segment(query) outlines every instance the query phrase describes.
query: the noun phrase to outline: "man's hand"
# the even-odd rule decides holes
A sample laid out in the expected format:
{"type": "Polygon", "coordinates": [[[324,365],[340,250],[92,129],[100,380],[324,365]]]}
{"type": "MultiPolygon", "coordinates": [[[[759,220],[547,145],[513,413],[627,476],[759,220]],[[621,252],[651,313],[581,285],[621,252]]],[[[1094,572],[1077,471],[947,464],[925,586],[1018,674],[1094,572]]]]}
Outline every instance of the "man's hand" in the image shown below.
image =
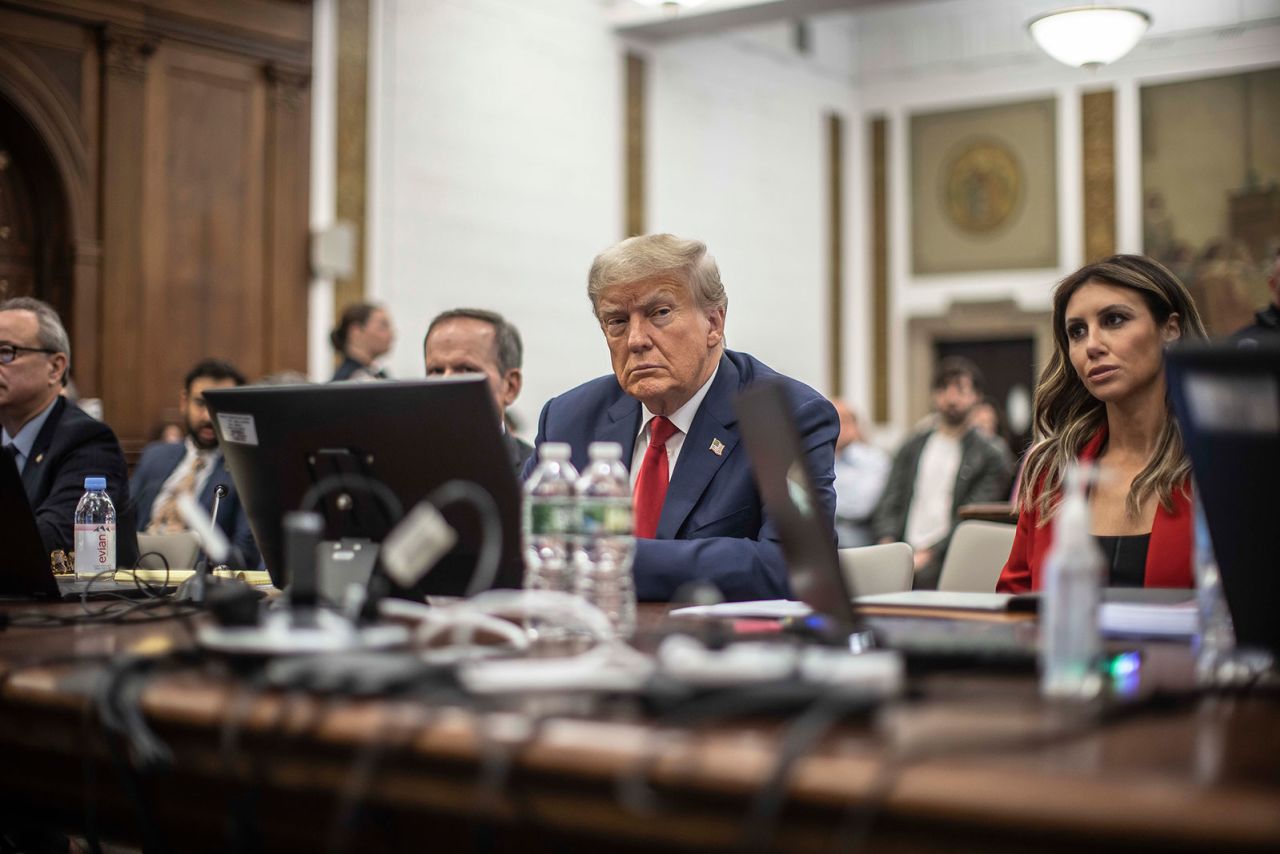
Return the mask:
{"type": "Polygon", "coordinates": [[[915,551],[913,554],[913,567],[915,572],[919,572],[924,567],[930,563],[933,553],[933,548],[915,551]]]}

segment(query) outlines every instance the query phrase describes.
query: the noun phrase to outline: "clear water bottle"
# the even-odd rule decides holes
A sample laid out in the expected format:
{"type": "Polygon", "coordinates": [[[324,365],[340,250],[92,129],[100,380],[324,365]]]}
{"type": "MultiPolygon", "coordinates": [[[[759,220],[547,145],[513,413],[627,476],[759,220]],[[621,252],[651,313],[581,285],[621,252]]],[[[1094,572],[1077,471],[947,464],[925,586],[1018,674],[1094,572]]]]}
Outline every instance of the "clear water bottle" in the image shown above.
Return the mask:
{"type": "MultiPolygon", "coordinates": [[[[574,592],[572,549],[572,541],[578,529],[575,490],[578,473],[570,461],[571,450],[569,444],[548,442],[538,448],[539,462],[525,484],[525,500],[523,508],[523,523],[526,589],[574,592]]],[[[529,629],[541,638],[560,634],[549,627],[530,625],[529,629]]]]}
{"type": "Polygon", "coordinates": [[[90,578],[104,571],[116,569],[116,511],[106,490],[107,482],[104,477],[89,476],[84,479],[85,492],[78,504],[74,517],[75,571],[77,577],[90,578]]]}
{"type": "Polygon", "coordinates": [[[599,442],[589,445],[590,462],[577,483],[577,490],[580,525],[576,562],[577,592],[584,598],[608,615],[618,635],[624,638],[630,637],[635,630],[636,604],[632,568],[635,550],[632,522],[632,497],[628,472],[622,463],[622,448],[618,443],[599,442]]]}
{"type": "Polygon", "coordinates": [[[1206,686],[1218,683],[1228,660],[1232,657],[1235,647],[1234,626],[1224,597],[1219,570],[1198,489],[1195,493],[1194,553],[1193,560],[1199,621],[1199,630],[1196,640],[1196,665],[1198,681],[1206,686]]]}
{"type": "Polygon", "coordinates": [[[1086,474],[1078,464],[1068,467],[1065,494],[1054,523],[1052,545],[1046,560],[1044,585],[1040,613],[1040,646],[1041,692],[1046,697],[1067,700],[1087,700],[1097,695],[1103,686],[1099,664],[1102,647],[1097,614],[1101,594],[1100,585],[1105,559],[1090,532],[1090,513],[1084,486],[1086,474]]]}

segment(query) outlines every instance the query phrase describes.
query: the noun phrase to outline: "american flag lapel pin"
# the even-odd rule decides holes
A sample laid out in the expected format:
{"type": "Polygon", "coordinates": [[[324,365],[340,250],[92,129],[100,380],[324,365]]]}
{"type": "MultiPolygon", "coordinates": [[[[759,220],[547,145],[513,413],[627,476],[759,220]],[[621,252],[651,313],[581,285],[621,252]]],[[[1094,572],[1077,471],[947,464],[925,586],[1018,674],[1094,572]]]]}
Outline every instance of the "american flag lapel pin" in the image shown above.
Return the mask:
{"type": "Polygon", "coordinates": [[[722,456],[725,446],[718,438],[713,438],[713,439],[710,445],[710,450],[718,456],[722,456]]]}

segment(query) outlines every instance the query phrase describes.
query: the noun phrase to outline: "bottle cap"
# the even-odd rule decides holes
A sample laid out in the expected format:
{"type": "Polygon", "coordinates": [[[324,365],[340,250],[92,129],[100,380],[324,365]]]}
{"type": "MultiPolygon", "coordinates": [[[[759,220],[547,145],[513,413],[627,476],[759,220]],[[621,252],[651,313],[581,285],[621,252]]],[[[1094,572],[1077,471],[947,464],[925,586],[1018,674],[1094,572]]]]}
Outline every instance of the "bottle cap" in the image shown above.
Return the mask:
{"type": "Polygon", "coordinates": [[[84,488],[88,491],[98,491],[105,490],[107,485],[106,478],[101,476],[90,476],[85,478],[84,483],[84,488]]]}
{"type": "Polygon", "coordinates": [[[543,460],[550,460],[565,461],[569,459],[571,455],[571,448],[569,444],[558,442],[544,442],[539,448],[539,457],[543,460]]]}
{"type": "Polygon", "coordinates": [[[589,445],[588,451],[590,460],[620,460],[622,456],[622,448],[620,444],[615,442],[594,442],[589,445]]]}

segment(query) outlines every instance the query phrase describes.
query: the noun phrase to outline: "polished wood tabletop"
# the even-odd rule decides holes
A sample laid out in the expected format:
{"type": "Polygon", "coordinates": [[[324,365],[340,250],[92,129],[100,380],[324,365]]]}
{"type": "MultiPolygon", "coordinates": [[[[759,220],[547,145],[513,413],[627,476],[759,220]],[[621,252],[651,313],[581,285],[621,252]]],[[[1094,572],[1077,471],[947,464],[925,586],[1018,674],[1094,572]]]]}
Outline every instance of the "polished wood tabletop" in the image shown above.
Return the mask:
{"type": "MultiPolygon", "coordinates": [[[[1033,674],[952,669],[912,676],[904,699],[860,710],[801,705],[783,714],[762,714],[713,700],[664,712],[642,704],[577,696],[548,696],[501,702],[469,700],[443,679],[431,690],[365,699],[267,687],[261,670],[195,652],[192,617],[126,625],[30,625],[82,613],[80,604],[0,606],[11,625],[0,633],[0,788],[6,808],[38,823],[176,850],[310,849],[401,850],[447,844],[465,850],[738,849],[753,850],[1039,850],[1092,849],[1280,850],[1280,697],[1261,689],[1231,696],[1195,693],[1189,649],[1177,644],[1148,644],[1131,699],[1082,708],[1050,705],[1039,698],[1033,674]],[[122,739],[134,697],[147,739],[122,739]]],[[[642,636],[665,623],[665,607],[643,606],[642,636]]]]}

